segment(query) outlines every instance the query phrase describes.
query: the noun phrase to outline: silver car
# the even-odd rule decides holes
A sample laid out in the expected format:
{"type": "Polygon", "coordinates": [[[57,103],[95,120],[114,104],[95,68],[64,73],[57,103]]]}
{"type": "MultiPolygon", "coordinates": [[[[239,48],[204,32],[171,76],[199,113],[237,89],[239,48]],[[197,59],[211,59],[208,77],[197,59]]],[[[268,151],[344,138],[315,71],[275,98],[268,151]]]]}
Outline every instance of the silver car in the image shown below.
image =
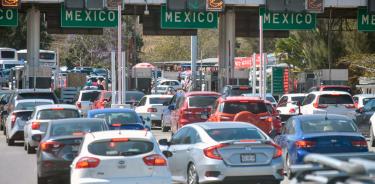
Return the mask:
{"type": "Polygon", "coordinates": [[[172,152],[174,155],[168,158],[169,164],[169,168],[171,172],[173,181],[180,182],[185,182],[190,184],[220,182],[247,183],[280,183],[283,178],[283,172],[282,149],[274,143],[272,139],[259,129],[251,124],[236,122],[218,122],[212,123],[209,122],[205,123],[198,123],[187,125],[180,129],[172,138],[169,143],[166,139],[158,141],[162,149],[172,152]]]}
{"type": "Polygon", "coordinates": [[[32,114],[30,119],[24,127],[24,147],[28,154],[35,153],[35,148],[39,145],[39,141],[46,130],[48,126],[49,121],[51,120],[71,118],[77,118],[81,117],[78,109],[74,105],[60,104],[56,104],[52,105],[47,105],[37,106],[32,114]]]}
{"type": "Polygon", "coordinates": [[[53,100],[45,99],[26,99],[24,100],[16,100],[15,103],[15,107],[13,112],[11,112],[10,116],[7,117],[5,124],[6,142],[7,140],[8,145],[13,145],[14,141],[17,140],[24,140],[24,126],[30,117],[32,113],[36,106],[40,105],[53,104],[54,102],[53,100]]]}

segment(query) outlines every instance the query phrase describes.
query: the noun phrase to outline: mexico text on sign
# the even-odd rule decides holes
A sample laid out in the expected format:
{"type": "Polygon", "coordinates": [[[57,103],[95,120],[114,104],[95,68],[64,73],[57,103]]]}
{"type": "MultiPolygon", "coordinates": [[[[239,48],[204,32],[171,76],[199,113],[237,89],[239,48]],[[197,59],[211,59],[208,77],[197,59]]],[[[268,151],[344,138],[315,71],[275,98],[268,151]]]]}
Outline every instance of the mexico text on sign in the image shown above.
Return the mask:
{"type": "Polygon", "coordinates": [[[375,14],[369,14],[367,8],[358,8],[358,14],[357,18],[358,30],[361,31],[375,31],[375,14]]]}
{"type": "Polygon", "coordinates": [[[113,27],[117,27],[118,21],[117,11],[113,10],[66,10],[64,6],[62,4],[61,9],[61,27],[76,28],[98,28],[113,27]]]}
{"type": "Polygon", "coordinates": [[[18,26],[18,10],[16,9],[0,9],[0,26],[18,26]]]}
{"type": "Polygon", "coordinates": [[[315,29],[316,27],[317,17],[316,19],[316,14],[312,13],[302,13],[280,12],[282,13],[276,12],[271,12],[262,7],[262,8],[259,9],[259,15],[263,15],[263,29],[266,30],[304,30],[315,29]]]}
{"type": "Polygon", "coordinates": [[[161,28],[164,29],[189,29],[210,28],[217,28],[218,22],[218,13],[216,12],[205,12],[175,11],[168,11],[165,5],[162,5],[161,10],[161,28]]]}

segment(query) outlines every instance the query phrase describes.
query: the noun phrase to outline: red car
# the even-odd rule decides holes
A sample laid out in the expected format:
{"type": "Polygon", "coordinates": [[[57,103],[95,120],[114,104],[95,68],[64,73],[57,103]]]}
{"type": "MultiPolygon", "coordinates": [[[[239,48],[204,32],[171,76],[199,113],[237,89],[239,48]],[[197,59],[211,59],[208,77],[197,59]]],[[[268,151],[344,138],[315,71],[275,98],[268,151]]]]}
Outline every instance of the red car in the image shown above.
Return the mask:
{"type": "Polygon", "coordinates": [[[206,122],[208,118],[210,112],[213,106],[217,99],[221,94],[214,92],[202,92],[190,92],[183,94],[175,95],[172,99],[170,104],[177,104],[168,107],[171,111],[171,130],[173,134],[179,129],[183,126],[189,124],[199,122],[206,122]]]}
{"type": "Polygon", "coordinates": [[[112,92],[110,91],[102,90],[97,99],[99,100],[94,101],[93,106],[92,110],[93,109],[103,109],[107,107],[108,107],[108,106],[111,102],[112,92]]]}
{"type": "Polygon", "coordinates": [[[268,110],[267,107],[266,102],[258,97],[251,97],[239,96],[237,97],[225,97],[227,98],[220,97],[217,101],[210,117],[209,121],[213,122],[230,121],[235,121],[248,122],[258,127],[266,133],[271,136],[275,136],[277,133],[276,127],[273,125],[278,123],[276,119],[268,110]]]}

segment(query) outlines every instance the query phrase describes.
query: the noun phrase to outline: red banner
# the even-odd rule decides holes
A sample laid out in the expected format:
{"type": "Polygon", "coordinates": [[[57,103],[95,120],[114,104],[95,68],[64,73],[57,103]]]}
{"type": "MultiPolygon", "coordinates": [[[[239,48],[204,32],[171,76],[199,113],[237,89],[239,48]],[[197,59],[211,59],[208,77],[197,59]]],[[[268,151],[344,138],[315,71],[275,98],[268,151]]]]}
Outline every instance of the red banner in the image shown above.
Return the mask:
{"type": "MultiPolygon", "coordinates": [[[[234,61],[235,67],[235,69],[249,69],[253,67],[253,57],[236,57],[234,61]]],[[[260,67],[260,54],[257,54],[256,57],[256,67],[260,67]]],[[[264,62],[268,63],[267,61],[267,57],[266,59],[265,57],[266,61],[264,62]]]]}

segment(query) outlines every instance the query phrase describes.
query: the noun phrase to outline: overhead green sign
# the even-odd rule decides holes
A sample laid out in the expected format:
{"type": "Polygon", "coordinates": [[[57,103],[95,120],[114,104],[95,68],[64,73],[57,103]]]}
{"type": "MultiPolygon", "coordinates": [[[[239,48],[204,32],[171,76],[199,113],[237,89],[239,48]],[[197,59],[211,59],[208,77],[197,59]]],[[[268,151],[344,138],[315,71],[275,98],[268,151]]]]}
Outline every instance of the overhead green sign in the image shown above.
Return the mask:
{"type": "Polygon", "coordinates": [[[316,14],[312,13],[303,13],[281,12],[272,12],[268,10],[263,7],[262,6],[259,10],[259,15],[264,17],[263,18],[263,29],[266,30],[304,30],[315,29],[316,27],[317,18],[316,14]]]}
{"type": "Polygon", "coordinates": [[[14,27],[18,26],[18,10],[16,9],[0,9],[0,26],[5,26],[14,27]]]}
{"type": "Polygon", "coordinates": [[[167,10],[166,6],[162,4],[161,11],[161,28],[164,29],[198,29],[203,28],[210,29],[217,28],[218,24],[218,13],[216,12],[205,12],[175,11],[171,11],[167,10]]]}
{"type": "Polygon", "coordinates": [[[367,8],[358,8],[357,19],[358,30],[361,31],[375,31],[375,14],[369,14],[367,8]]]}
{"type": "Polygon", "coordinates": [[[98,28],[117,27],[118,24],[118,20],[117,11],[113,10],[66,10],[64,6],[62,4],[61,9],[61,27],[72,28],[98,28]]]}

